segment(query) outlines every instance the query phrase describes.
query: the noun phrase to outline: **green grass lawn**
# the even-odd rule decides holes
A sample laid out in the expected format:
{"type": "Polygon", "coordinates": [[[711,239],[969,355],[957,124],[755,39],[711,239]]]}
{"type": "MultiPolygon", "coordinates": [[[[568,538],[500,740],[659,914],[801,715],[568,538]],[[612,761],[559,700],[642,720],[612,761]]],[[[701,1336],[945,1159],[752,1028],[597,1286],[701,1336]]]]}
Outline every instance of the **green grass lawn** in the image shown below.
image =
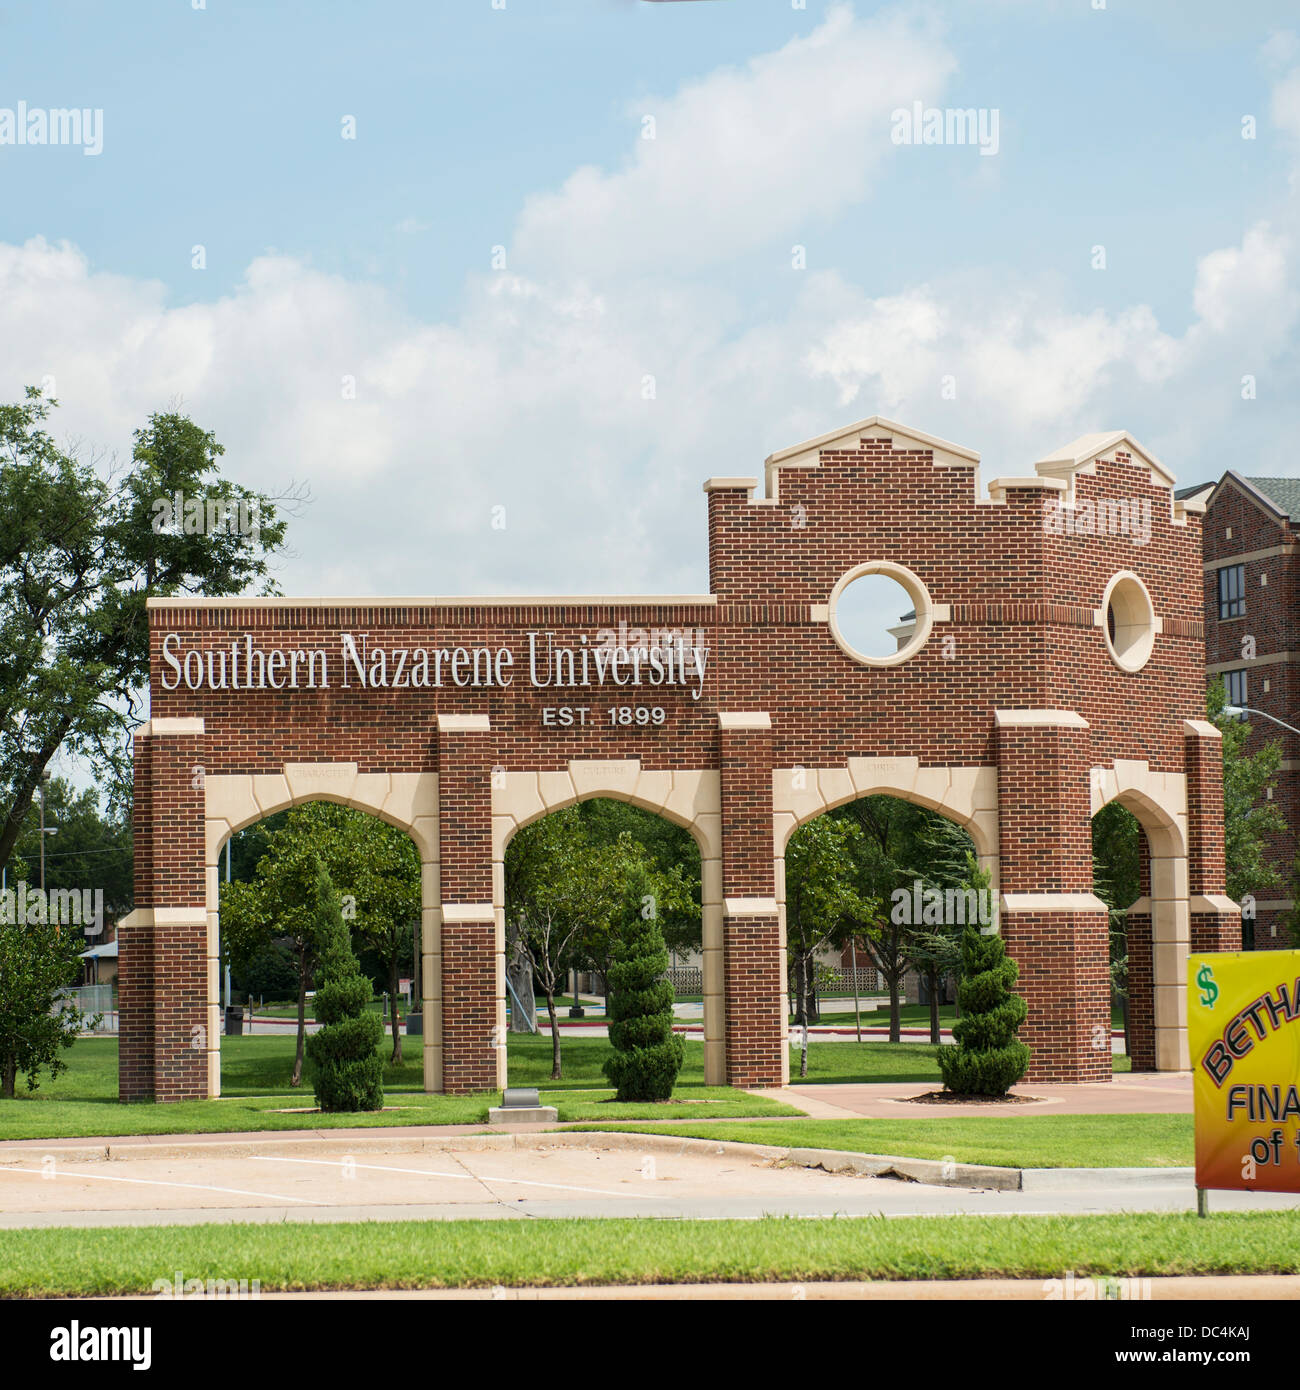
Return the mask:
{"type": "MultiPolygon", "coordinates": [[[[81,1038],[68,1053],[69,1069],[55,1082],[46,1077],[35,1095],[0,1102],[0,1139],[274,1130],[425,1124],[484,1124],[497,1092],[465,1097],[427,1095],[423,1091],[420,1047],[406,1046],[404,1063],[385,1069],[386,1110],[375,1114],[329,1116],[275,1112],[315,1106],[311,1088],[288,1086],[296,1042],[292,1035],[257,1034],[222,1039],[223,1099],[156,1106],[147,1102],[124,1107],[117,1103],[117,1039],[81,1038]]],[[[703,1081],[703,1044],[697,1039],[685,1039],[685,1063],[672,1101],[661,1105],[626,1105],[615,1102],[600,1067],[609,1050],[608,1039],[576,1037],[562,1041],[563,1080],[552,1083],[550,1037],[508,1035],[509,1084],[538,1086],[543,1103],[558,1106],[560,1122],[659,1119],[675,1112],[683,1119],[794,1115],[792,1108],[730,1088],[706,1088],[703,1081]]],[[[810,1042],[808,1082],[941,1082],[933,1046],[916,1043],[833,1043],[810,1042]]],[[[791,1050],[792,1080],[798,1081],[799,1053],[791,1050]]],[[[1116,1058],[1118,1071],[1127,1059],[1116,1058]]]]}
{"type": "Polygon", "coordinates": [[[1300,1273],[1300,1216],[1294,1213],[1233,1213],[1202,1220],[1182,1213],[1073,1216],[781,1219],[685,1222],[647,1219],[241,1224],[128,1228],[8,1230],[0,1232],[0,1293],[8,1297],[148,1293],[159,1278],[170,1282],[179,1268],[186,1278],[260,1280],[260,1291],[324,1289],[575,1286],[609,1284],[709,1282],[803,1283],[832,1279],[967,1279],[981,1277],[1061,1278],[1063,1274],[1110,1276],[1300,1273]]]}
{"type": "Polygon", "coordinates": [[[1193,1161],[1193,1123],[1191,1115],[1125,1114],[1078,1115],[1040,1114],[1020,1116],[929,1116],[881,1119],[831,1120],[805,1118],[768,1122],[636,1126],[649,1132],[787,1147],[818,1148],[1026,1168],[1057,1167],[1189,1167],[1193,1161]]]}
{"type": "MultiPolygon", "coordinates": [[[[819,1026],[854,1026],[855,1016],[851,1006],[845,1009],[846,1000],[838,997],[823,997],[819,1026]]],[[[906,1028],[929,1028],[930,1020],[929,1005],[905,1004],[900,1006],[900,1025],[906,1028]]],[[[863,1027],[888,1028],[890,1020],[890,1010],[887,1005],[872,1009],[862,1008],[861,1021],[863,1027]]],[[[939,1011],[940,1026],[947,1029],[957,1018],[956,1008],[952,1005],[941,1005],[939,1011]]],[[[1121,1009],[1112,1008],[1112,1028],[1121,1028],[1123,1022],[1121,1009]]],[[[795,1021],[792,1013],[789,1021],[795,1021]]]]}
{"type": "MultiPolygon", "coordinates": [[[[117,1039],[81,1038],[68,1053],[69,1067],[55,1082],[46,1078],[34,1095],[0,1102],[0,1139],[247,1131],[486,1123],[488,1107],[500,1100],[498,1091],[464,1098],[423,1093],[420,1049],[408,1047],[402,1065],[385,1069],[385,1111],[359,1115],[284,1114],[276,1111],[315,1106],[310,1084],[295,1090],[288,1085],[296,1042],[292,1035],[223,1038],[223,1099],[160,1105],[145,1103],[122,1106],[117,1101],[117,1039]]],[[[509,1040],[510,1083],[541,1086],[541,1102],[557,1106],[561,1122],[663,1118],[667,1114],[726,1117],[796,1115],[792,1107],[730,1088],[703,1086],[703,1043],[687,1041],[686,1062],[672,1101],[661,1104],[618,1104],[599,1067],[609,1048],[606,1039],[565,1040],[563,1050],[565,1077],[561,1082],[550,1082],[550,1039],[513,1034],[509,1040]]]]}

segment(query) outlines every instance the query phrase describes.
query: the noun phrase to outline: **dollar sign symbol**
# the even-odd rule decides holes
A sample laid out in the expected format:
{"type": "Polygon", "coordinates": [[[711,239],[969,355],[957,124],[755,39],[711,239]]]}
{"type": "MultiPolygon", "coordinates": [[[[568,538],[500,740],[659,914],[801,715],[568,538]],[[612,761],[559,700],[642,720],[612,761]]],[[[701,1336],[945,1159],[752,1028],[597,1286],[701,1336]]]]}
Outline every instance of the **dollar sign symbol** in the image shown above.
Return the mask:
{"type": "Polygon", "coordinates": [[[1205,1007],[1213,1008],[1220,990],[1214,980],[1211,968],[1208,964],[1204,964],[1199,970],[1196,979],[1197,986],[1202,990],[1200,1002],[1205,1007]]]}

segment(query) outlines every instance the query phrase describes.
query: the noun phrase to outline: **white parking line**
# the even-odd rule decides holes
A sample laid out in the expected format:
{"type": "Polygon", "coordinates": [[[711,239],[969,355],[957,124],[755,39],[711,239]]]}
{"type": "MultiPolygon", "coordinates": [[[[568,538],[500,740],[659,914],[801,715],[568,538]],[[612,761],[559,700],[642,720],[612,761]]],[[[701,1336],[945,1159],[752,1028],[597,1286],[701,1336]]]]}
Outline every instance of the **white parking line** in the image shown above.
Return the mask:
{"type": "MultiPolygon", "coordinates": [[[[76,1172],[67,1172],[60,1174],[56,1172],[56,1178],[61,1176],[76,1180],[105,1181],[137,1185],[162,1186],[255,1197],[270,1201],[318,1204],[312,1199],[261,1193],[210,1185],[204,1185],[153,1179],[141,1179],[76,1172]]],[[[44,1171],[0,1166],[0,1174],[11,1173],[30,1175],[49,1179],[49,1174],[44,1171]]]]}
{"type": "MultiPolygon", "coordinates": [[[[534,1181],[477,1175],[466,1173],[448,1173],[364,1164],[351,1162],[350,1166],[369,1170],[429,1177],[474,1181],[484,1184],[493,1183],[525,1186],[599,1195],[626,1197],[628,1192],[534,1181]]],[[[280,1162],[342,1167],[344,1161],[316,1160],[301,1158],[252,1155],[254,1161],[280,1162]]],[[[662,1200],[659,1195],[647,1193],[654,1200],[662,1200]]]]}

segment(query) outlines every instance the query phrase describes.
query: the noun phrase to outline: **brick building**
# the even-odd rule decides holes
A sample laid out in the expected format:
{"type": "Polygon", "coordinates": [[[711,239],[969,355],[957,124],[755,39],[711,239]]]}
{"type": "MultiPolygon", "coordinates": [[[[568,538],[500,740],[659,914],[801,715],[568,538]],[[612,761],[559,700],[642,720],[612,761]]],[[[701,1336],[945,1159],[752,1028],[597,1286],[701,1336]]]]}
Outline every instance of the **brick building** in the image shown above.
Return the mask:
{"type": "Polygon", "coordinates": [[[1001,931],[1021,971],[1034,1080],[1102,1081],[1111,1075],[1107,915],[1092,891],[1090,817],[1111,799],[1132,809],[1144,832],[1143,897],[1129,914],[1135,1067],[1184,1068],[1186,951],[1236,947],[1241,919],[1224,895],[1219,733],[1204,721],[1200,506],[1174,499],[1170,474],[1125,434],[1089,435],[1039,461],[1036,476],[979,482],[977,453],[876,417],[771,455],[761,496],[756,478],[712,477],[707,492],[710,592],[699,596],[333,599],[164,599],[151,601],[151,717],[135,737],[136,911],[121,925],[121,1096],[168,1100],[219,1093],[218,856],[229,835],[275,810],[318,797],[366,809],[409,832],[423,860],[422,986],[426,1089],[463,1093],[504,1083],[504,848],[518,826],[588,796],[622,797],[691,829],[702,856],[705,1073],[710,1084],[780,1084],[788,1074],[784,1000],[784,849],[796,826],[865,794],[894,794],[939,811],[967,827],[1000,895],[1001,931]],[[894,579],[911,623],[897,651],[865,653],[842,623],[841,596],[863,578],[894,579]]]}
{"type": "MultiPolygon", "coordinates": [[[[1300,725],[1300,478],[1245,477],[1229,470],[1218,483],[1184,490],[1187,496],[1201,499],[1207,508],[1203,524],[1204,592],[1207,670],[1212,675],[1222,675],[1230,704],[1252,707],[1292,725],[1300,725]]],[[[1248,750],[1253,751],[1272,740],[1282,741],[1282,765],[1273,799],[1290,828],[1270,841],[1266,858],[1280,875],[1280,884],[1255,902],[1255,921],[1244,921],[1245,945],[1264,949],[1285,947],[1287,940],[1281,917],[1293,906],[1290,887],[1297,846],[1294,828],[1300,824],[1300,739],[1267,720],[1255,718],[1248,750]]]]}

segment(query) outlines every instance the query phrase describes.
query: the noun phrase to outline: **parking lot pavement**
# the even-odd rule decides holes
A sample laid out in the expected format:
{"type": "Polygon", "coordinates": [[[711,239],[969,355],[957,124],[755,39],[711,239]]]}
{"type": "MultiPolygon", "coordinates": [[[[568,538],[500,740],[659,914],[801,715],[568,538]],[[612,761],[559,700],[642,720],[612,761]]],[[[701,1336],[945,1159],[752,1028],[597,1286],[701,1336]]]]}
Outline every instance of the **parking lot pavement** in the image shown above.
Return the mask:
{"type": "MultiPolygon", "coordinates": [[[[126,1146],[111,1159],[72,1149],[68,1156],[6,1155],[0,1163],[0,1227],[245,1221],[630,1216],[751,1219],[770,1214],[805,1216],[1081,1213],[1127,1210],[1192,1211],[1196,1199],[1187,1170],[1152,1170],[1133,1179],[1094,1170],[1019,1192],[946,1187],[780,1164],[773,1150],[701,1144],[673,1148],[620,1136],[583,1136],[519,1148],[489,1141],[432,1146],[271,1141],[233,1146],[207,1145],[150,1153],[147,1146],[126,1146]]],[[[1300,1198],[1216,1192],[1215,1210],[1300,1208],[1300,1198]]]]}

